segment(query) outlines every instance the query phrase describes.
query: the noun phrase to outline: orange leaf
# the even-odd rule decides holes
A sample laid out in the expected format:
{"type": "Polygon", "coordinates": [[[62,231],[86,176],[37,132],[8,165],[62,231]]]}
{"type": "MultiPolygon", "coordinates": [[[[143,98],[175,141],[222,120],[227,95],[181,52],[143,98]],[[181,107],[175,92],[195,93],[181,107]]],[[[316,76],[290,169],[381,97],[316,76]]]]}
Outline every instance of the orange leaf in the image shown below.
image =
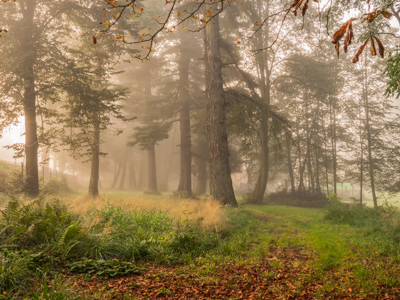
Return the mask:
{"type": "Polygon", "coordinates": [[[294,8],[293,13],[296,17],[297,15],[297,10],[301,5],[304,0],[299,0],[296,4],[294,8]]]}
{"type": "Polygon", "coordinates": [[[143,9],[144,10],[142,7],[139,11],[141,12],[139,13],[143,13],[143,9]]]}
{"type": "Polygon", "coordinates": [[[347,53],[347,48],[350,44],[351,45],[352,40],[353,36],[352,23],[350,23],[350,25],[348,27],[347,36],[346,34],[343,50],[344,48],[344,52],[347,53]]]}
{"type": "Polygon", "coordinates": [[[338,31],[335,32],[333,36],[333,40],[332,43],[335,44],[343,37],[346,32],[348,27],[349,27],[353,20],[356,20],[353,18],[346,22],[340,27],[338,31]]]}
{"type": "Polygon", "coordinates": [[[371,54],[372,56],[376,56],[376,51],[375,47],[374,40],[375,39],[371,38],[371,42],[370,47],[371,54]]]}
{"type": "Polygon", "coordinates": [[[336,52],[339,59],[339,54],[340,42],[338,41],[335,45],[336,52]]]}
{"type": "Polygon", "coordinates": [[[384,47],[381,41],[376,36],[375,39],[377,42],[378,46],[378,50],[381,57],[384,58],[384,47]]]}
{"type": "Polygon", "coordinates": [[[362,53],[368,41],[368,38],[360,47],[356,53],[353,59],[352,60],[353,64],[354,63],[358,62],[359,58],[359,57],[362,53]]]}
{"type": "Polygon", "coordinates": [[[308,1],[310,0],[306,0],[306,1],[302,9],[302,16],[304,16],[308,8],[308,1]]]}

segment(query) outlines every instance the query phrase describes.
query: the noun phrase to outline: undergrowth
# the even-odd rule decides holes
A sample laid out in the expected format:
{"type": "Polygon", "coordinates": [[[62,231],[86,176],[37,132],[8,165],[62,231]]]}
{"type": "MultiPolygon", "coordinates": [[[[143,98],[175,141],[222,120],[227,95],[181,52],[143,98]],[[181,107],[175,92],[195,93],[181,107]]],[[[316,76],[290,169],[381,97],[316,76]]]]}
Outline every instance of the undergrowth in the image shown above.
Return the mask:
{"type": "MultiPolygon", "coordinates": [[[[167,210],[140,209],[132,205],[117,206],[106,202],[102,207],[97,208],[93,207],[84,214],[72,213],[64,203],[56,199],[49,201],[42,197],[29,202],[15,196],[11,196],[7,205],[0,212],[0,293],[17,296],[26,293],[31,290],[36,292],[30,296],[38,299],[54,292],[52,288],[60,288],[58,276],[63,273],[75,272],[90,276],[94,275],[107,278],[140,272],[136,264],[152,261],[161,264],[189,263],[198,257],[215,256],[234,256],[245,250],[251,234],[255,229],[255,219],[247,212],[229,208],[213,208],[221,214],[212,222],[209,215],[202,214],[197,203],[194,210],[189,204],[179,213],[171,208],[167,210]]],[[[212,204],[202,203],[205,209],[212,204]]]]}
{"type": "Polygon", "coordinates": [[[325,211],[325,219],[337,224],[346,224],[359,229],[365,235],[375,239],[376,243],[381,244],[383,248],[387,248],[392,252],[399,252],[398,248],[398,244],[400,241],[400,233],[399,214],[397,208],[387,203],[384,204],[375,208],[361,205],[357,202],[349,203],[344,203],[338,198],[334,196],[330,196],[329,203],[325,211]]]}

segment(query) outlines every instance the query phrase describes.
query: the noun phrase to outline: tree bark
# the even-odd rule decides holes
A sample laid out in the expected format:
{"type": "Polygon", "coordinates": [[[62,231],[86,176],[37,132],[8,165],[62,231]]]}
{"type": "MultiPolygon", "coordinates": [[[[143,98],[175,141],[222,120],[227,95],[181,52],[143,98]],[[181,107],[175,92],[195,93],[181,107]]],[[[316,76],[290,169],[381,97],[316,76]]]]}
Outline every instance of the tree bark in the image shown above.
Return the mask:
{"type": "Polygon", "coordinates": [[[25,192],[32,196],[37,196],[39,192],[38,155],[38,142],[37,133],[36,110],[35,76],[34,67],[35,62],[34,37],[33,29],[34,27],[34,14],[37,2],[34,0],[30,0],[21,2],[23,17],[22,21],[24,29],[21,39],[24,44],[20,46],[27,49],[24,56],[22,70],[22,78],[24,86],[23,95],[23,102],[25,118],[25,144],[26,166],[25,170],[26,174],[25,185],[25,192]]]}
{"type": "Polygon", "coordinates": [[[330,110],[331,130],[331,144],[332,150],[333,170],[333,192],[336,196],[337,192],[337,170],[336,141],[336,100],[331,99],[330,104],[330,110]]]}
{"type": "Polygon", "coordinates": [[[372,140],[370,122],[369,102],[368,95],[368,81],[367,72],[366,70],[363,72],[364,76],[364,102],[365,106],[366,124],[367,142],[368,160],[369,168],[370,182],[372,195],[373,199],[373,203],[375,208],[378,206],[375,188],[374,171],[374,164],[372,152],[372,140]]]}
{"type": "Polygon", "coordinates": [[[117,162],[115,165],[114,177],[113,182],[111,186],[112,189],[115,188],[116,185],[118,181],[118,179],[122,169],[122,166],[120,162],[117,162]]]}
{"type": "Polygon", "coordinates": [[[123,190],[125,186],[126,176],[127,166],[128,168],[128,163],[125,159],[122,163],[122,171],[120,183],[119,188],[121,190],[123,190]]]}
{"type": "Polygon", "coordinates": [[[151,148],[147,150],[148,154],[148,189],[147,193],[154,194],[159,194],[157,184],[156,165],[155,145],[151,145],[153,146],[151,148]]]}
{"type": "Polygon", "coordinates": [[[295,194],[295,188],[294,173],[292,164],[291,153],[291,145],[290,136],[288,132],[286,132],[286,141],[287,153],[288,167],[290,179],[291,185],[291,193],[292,195],[295,194]]]}
{"type": "Polygon", "coordinates": [[[207,115],[207,127],[210,158],[210,193],[212,197],[218,200],[223,204],[228,204],[236,207],[237,204],[233,189],[229,161],[228,137],[226,128],[225,101],[223,88],[222,65],[220,54],[219,16],[217,14],[213,19],[205,28],[205,67],[206,87],[207,103],[206,107],[207,115]]]}
{"type": "Polygon", "coordinates": [[[180,175],[180,179],[178,187],[178,192],[184,192],[188,198],[192,196],[192,183],[191,176],[192,172],[191,137],[190,106],[189,77],[190,58],[186,50],[184,37],[185,32],[182,26],[178,29],[180,41],[180,52],[179,75],[178,101],[180,105],[180,175]]]}
{"type": "MultiPolygon", "coordinates": [[[[261,98],[263,99],[265,107],[265,111],[261,116],[261,126],[260,130],[261,142],[261,157],[260,168],[258,178],[253,191],[253,198],[255,202],[261,202],[264,196],[268,182],[269,164],[269,123],[268,125],[270,98],[270,72],[266,51],[262,51],[257,58],[257,63],[259,70],[259,82],[261,93],[261,98]]],[[[262,49],[266,47],[264,41],[269,41],[269,27],[268,25],[262,28],[265,28],[265,35],[258,35],[257,42],[257,48],[262,49]]],[[[258,9],[261,15],[263,13],[264,1],[259,0],[257,3],[258,9]]],[[[269,11],[269,1],[266,1],[266,5],[265,14],[268,15],[269,11]]]]}
{"type": "Polygon", "coordinates": [[[98,188],[99,180],[100,157],[100,119],[97,115],[94,125],[93,139],[92,148],[91,171],[91,174],[89,186],[89,195],[93,196],[94,197],[98,196],[99,192],[98,188]]]}

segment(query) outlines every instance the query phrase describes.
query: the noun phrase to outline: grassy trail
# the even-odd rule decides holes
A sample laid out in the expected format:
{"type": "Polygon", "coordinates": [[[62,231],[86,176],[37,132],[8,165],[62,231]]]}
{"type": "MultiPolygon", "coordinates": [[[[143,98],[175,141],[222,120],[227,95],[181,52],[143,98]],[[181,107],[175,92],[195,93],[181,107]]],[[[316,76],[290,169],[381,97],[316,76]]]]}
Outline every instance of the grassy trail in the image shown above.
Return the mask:
{"type": "Polygon", "coordinates": [[[322,210],[275,206],[248,206],[243,209],[250,211],[259,218],[258,229],[247,237],[245,250],[234,256],[208,255],[194,259],[185,266],[162,266],[155,264],[143,264],[143,274],[105,281],[94,278],[90,282],[79,278],[74,279],[74,285],[90,299],[400,299],[400,277],[397,257],[383,250],[378,240],[366,237],[364,233],[346,225],[334,225],[324,221],[322,210]]]}

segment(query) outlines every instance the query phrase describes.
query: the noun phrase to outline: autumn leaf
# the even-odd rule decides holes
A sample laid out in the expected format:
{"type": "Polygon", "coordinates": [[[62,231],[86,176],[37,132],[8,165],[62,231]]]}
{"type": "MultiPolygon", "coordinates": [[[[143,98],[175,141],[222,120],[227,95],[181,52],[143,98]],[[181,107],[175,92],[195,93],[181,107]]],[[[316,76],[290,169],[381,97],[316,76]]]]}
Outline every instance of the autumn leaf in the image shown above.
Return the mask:
{"type": "Polygon", "coordinates": [[[351,45],[352,40],[353,36],[352,23],[350,23],[348,27],[347,35],[346,35],[343,49],[346,54],[347,52],[347,48],[350,44],[351,45]]]}
{"type": "Polygon", "coordinates": [[[338,41],[335,45],[336,52],[339,59],[339,54],[340,42],[338,41]]]}
{"type": "Polygon", "coordinates": [[[300,0],[294,0],[291,6],[291,8],[295,7],[298,3],[300,0]]]}
{"type": "Polygon", "coordinates": [[[300,7],[304,0],[300,0],[298,1],[297,1],[295,6],[293,12],[294,15],[297,16],[297,9],[300,7]]]}
{"type": "Polygon", "coordinates": [[[385,11],[383,11],[382,14],[385,18],[389,19],[394,15],[392,13],[385,11]]]}
{"type": "Polygon", "coordinates": [[[378,45],[378,50],[381,57],[384,58],[384,47],[381,41],[376,36],[375,39],[378,45]]]}
{"type": "Polygon", "coordinates": [[[360,47],[356,53],[353,59],[352,60],[353,64],[354,63],[358,62],[359,58],[359,57],[362,53],[368,41],[368,38],[360,47]]]}
{"type": "Polygon", "coordinates": [[[93,41],[93,44],[96,44],[97,43],[97,39],[96,36],[94,36],[92,37],[93,41]]]}
{"type": "Polygon", "coordinates": [[[354,18],[352,18],[346,22],[335,32],[333,36],[333,40],[332,43],[335,44],[343,37],[353,20],[357,20],[354,18]]]}
{"type": "Polygon", "coordinates": [[[372,12],[364,14],[364,20],[368,20],[368,23],[370,23],[375,19],[376,13],[377,12],[372,12]]]}
{"type": "Polygon", "coordinates": [[[139,11],[141,12],[139,13],[143,13],[143,9],[144,10],[142,7],[139,11]]]}
{"type": "Polygon", "coordinates": [[[310,0],[306,0],[304,5],[302,9],[302,16],[304,16],[308,8],[308,1],[310,0]]]}
{"type": "Polygon", "coordinates": [[[372,56],[376,56],[376,51],[375,47],[374,40],[375,39],[371,38],[371,43],[370,48],[371,54],[372,56]]]}

